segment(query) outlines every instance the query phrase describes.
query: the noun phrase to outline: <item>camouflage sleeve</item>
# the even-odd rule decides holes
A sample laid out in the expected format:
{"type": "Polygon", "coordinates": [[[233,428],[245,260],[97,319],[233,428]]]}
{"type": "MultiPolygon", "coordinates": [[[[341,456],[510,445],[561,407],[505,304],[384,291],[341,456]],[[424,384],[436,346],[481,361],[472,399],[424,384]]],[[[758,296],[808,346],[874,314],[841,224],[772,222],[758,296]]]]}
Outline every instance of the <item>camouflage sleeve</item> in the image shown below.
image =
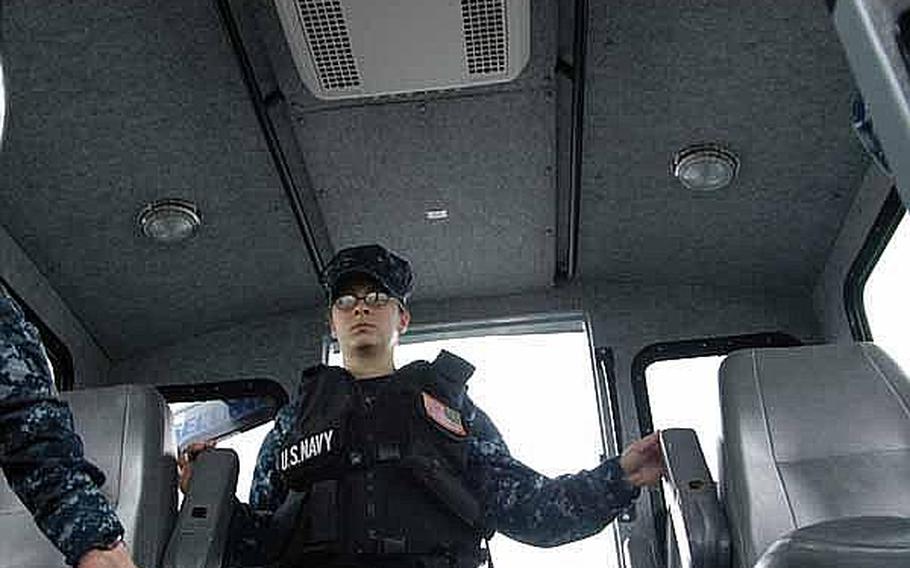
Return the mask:
{"type": "Polygon", "coordinates": [[[482,502],[488,526],[524,543],[544,547],[555,546],[587,537],[600,531],[636,499],[640,491],[626,482],[617,458],[606,461],[594,469],[551,479],[538,473],[512,457],[501,435],[487,416],[478,408],[469,422],[471,429],[469,444],[469,481],[474,487],[482,502]]]}
{"type": "Polygon", "coordinates": [[[64,555],[68,564],[75,565],[83,554],[95,546],[108,544],[123,535],[123,529],[112,508],[98,488],[105,482],[103,473],[84,459],[82,442],[75,432],[69,407],[58,399],[47,357],[36,330],[26,322],[21,311],[0,287],[0,465],[10,486],[34,517],[36,524],[64,555]]]}
{"type": "Polygon", "coordinates": [[[299,394],[293,401],[285,405],[276,415],[274,427],[266,436],[260,448],[250,488],[249,503],[254,509],[261,510],[275,511],[286,499],[288,490],[277,468],[276,461],[279,450],[286,443],[296,415],[296,410],[299,406],[299,394]]]}
{"type": "Polygon", "coordinates": [[[299,394],[293,401],[282,408],[276,416],[274,427],[265,438],[259,452],[249,494],[249,505],[235,500],[229,540],[232,544],[229,554],[229,566],[241,566],[262,564],[262,558],[267,558],[276,541],[276,535],[274,514],[287,498],[288,490],[276,466],[276,458],[279,448],[284,445],[294,421],[299,394]]]}

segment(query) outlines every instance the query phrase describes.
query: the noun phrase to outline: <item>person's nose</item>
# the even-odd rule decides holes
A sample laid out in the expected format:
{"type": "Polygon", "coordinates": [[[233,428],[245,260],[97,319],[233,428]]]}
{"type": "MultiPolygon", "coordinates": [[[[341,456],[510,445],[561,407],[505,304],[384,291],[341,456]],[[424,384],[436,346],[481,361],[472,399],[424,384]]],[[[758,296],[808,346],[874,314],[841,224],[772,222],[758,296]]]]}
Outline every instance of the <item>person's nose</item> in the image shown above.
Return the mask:
{"type": "Polygon", "coordinates": [[[370,314],[370,310],[369,306],[365,303],[365,298],[358,298],[355,304],[354,309],[354,315],[366,314],[370,314]]]}

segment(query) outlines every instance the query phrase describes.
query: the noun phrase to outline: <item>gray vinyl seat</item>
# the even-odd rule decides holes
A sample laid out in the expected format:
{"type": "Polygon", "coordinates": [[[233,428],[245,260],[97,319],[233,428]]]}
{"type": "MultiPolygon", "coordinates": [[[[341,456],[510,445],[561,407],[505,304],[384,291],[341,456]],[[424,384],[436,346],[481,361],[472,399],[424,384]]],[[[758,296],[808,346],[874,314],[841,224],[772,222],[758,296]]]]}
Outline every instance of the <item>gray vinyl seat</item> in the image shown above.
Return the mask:
{"type": "MultiPolygon", "coordinates": [[[[176,476],[175,447],[168,408],[159,393],[150,386],[126,385],[69,392],[62,395],[72,409],[76,429],[84,441],[86,457],[106,474],[106,482],[101,489],[114,506],[126,532],[125,539],[138,566],[149,568],[158,567],[176,518],[176,476]]],[[[54,568],[66,566],[62,554],[57,551],[36,527],[28,512],[0,475],[0,568],[54,568]]]]}
{"type": "Polygon", "coordinates": [[[730,355],[721,366],[720,379],[723,431],[720,495],[727,514],[734,567],[823,566],[910,566],[910,456],[910,383],[906,374],[879,348],[869,342],[779,349],[744,350],[730,355]],[[830,553],[839,560],[832,565],[830,553]]]}

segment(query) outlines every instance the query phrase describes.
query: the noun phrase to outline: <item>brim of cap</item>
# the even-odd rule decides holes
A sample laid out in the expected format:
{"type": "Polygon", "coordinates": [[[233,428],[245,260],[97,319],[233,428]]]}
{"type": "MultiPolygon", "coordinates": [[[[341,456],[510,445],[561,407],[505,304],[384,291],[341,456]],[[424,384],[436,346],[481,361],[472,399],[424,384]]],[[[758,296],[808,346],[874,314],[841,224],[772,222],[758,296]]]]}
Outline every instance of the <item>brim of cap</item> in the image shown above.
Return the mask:
{"type": "Polygon", "coordinates": [[[340,285],[344,285],[355,276],[364,276],[374,281],[382,287],[385,292],[397,297],[391,290],[387,283],[376,273],[367,269],[360,268],[356,268],[341,272],[336,276],[335,281],[331,286],[331,299],[335,299],[338,295],[340,285]]]}

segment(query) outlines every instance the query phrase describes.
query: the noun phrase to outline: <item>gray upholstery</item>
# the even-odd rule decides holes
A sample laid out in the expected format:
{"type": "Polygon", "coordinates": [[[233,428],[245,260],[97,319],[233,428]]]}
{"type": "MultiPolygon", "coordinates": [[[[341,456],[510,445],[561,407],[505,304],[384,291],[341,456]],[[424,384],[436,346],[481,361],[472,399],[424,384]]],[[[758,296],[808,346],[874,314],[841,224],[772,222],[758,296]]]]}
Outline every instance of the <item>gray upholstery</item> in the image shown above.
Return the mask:
{"type": "Polygon", "coordinates": [[[799,529],[778,540],[763,554],[755,568],[906,568],[910,562],[910,519],[891,517],[851,517],[822,523],[799,529]]]}
{"type": "MultiPolygon", "coordinates": [[[[86,456],[106,474],[106,481],[102,490],[115,507],[126,532],[125,539],[139,567],[152,568],[157,566],[171,531],[176,513],[176,476],[175,453],[169,410],[158,392],[152,387],[131,385],[69,392],[61,395],[71,406],[77,431],[83,439],[86,456]]],[[[3,545],[0,568],[53,568],[65,566],[63,557],[38,530],[29,514],[9,488],[4,480],[0,479],[0,533],[3,545]]]]}
{"type": "Polygon", "coordinates": [[[719,370],[724,437],[722,454],[721,493],[727,509],[735,558],[740,566],[750,566],[776,540],[794,530],[825,521],[854,516],[901,516],[910,513],[910,492],[906,481],[910,478],[910,387],[907,377],[885,353],[873,344],[861,343],[743,351],[730,355],[719,370]]]}

